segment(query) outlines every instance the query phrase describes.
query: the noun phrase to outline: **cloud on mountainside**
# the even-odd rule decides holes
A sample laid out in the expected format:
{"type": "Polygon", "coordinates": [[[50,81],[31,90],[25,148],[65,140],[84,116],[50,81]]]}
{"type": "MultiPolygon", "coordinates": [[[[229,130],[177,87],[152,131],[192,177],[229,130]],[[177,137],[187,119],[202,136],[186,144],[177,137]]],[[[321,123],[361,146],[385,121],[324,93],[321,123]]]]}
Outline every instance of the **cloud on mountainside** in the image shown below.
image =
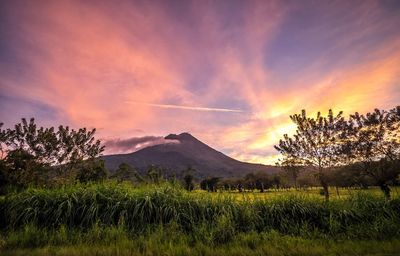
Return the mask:
{"type": "Polygon", "coordinates": [[[166,139],[160,136],[145,136],[143,137],[136,137],[125,139],[109,139],[104,141],[104,145],[106,146],[106,153],[111,153],[115,154],[120,153],[129,153],[134,152],[146,147],[162,144],[173,143],[179,143],[179,140],[174,140],[166,139]]]}

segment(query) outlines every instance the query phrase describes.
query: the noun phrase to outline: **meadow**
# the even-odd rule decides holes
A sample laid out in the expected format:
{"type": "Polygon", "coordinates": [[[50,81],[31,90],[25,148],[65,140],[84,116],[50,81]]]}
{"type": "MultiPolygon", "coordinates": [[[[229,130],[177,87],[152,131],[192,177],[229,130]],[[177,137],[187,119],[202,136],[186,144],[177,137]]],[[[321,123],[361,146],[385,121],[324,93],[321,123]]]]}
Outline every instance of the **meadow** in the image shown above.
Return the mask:
{"type": "MultiPolygon", "coordinates": [[[[195,190],[194,193],[207,194],[213,197],[217,197],[222,195],[223,197],[230,196],[235,200],[244,200],[273,199],[283,197],[301,197],[312,198],[316,200],[324,200],[321,187],[317,187],[297,188],[289,187],[291,188],[283,188],[277,189],[273,188],[265,190],[262,194],[259,190],[257,190],[240,192],[236,190],[234,191],[229,191],[221,190],[216,193],[209,193],[203,190],[195,190]]],[[[361,194],[365,194],[377,197],[382,197],[382,191],[377,187],[369,187],[368,189],[364,189],[356,187],[343,188],[329,187],[330,198],[334,200],[340,199],[344,199],[361,194]]],[[[392,197],[397,199],[400,195],[400,188],[394,186],[392,189],[392,197]]]]}
{"type": "Polygon", "coordinates": [[[319,189],[270,191],[263,193],[214,192],[187,192],[178,185],[169,183],[136,187],[126,183],[105,182],[96,184],[78,185],[53,189],[31,188],[21,192],[8,194],[0,200],[0,226],[1,230],[0,247],[3,255],[107,255],[111,254],[126,255],[366,255],[397,255],[400,250],[400,199],[394,191],[392,200],[385,199],[376,189],[364,190],[341,190],[338,197],[326,202],[319,193],[319,189]]]}

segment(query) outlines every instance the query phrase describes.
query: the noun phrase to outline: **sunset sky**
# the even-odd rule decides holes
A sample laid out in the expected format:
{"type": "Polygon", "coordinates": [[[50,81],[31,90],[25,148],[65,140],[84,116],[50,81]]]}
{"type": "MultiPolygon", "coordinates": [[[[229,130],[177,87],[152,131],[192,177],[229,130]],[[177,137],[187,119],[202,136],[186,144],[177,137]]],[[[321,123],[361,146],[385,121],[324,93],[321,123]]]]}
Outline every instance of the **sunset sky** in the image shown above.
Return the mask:
{"type": "Polygon", "coordinates": [[[220,0],[216,1],[121,1],[1,0],[0,5],[0,121],[7,126],[13,125],[23,117],[35,117],[38,123],[45,126],[68,125],[72,127],[97,127],[97,137],[105,141],[108,146],[106,153],[132,152],[146,145],[166,142],[160,137],[172,133],[188,132],[209,145],[239,160],[263,163],[275,163],[277,153],[273,147],[284,134],[294,131],[288,116],[305,109],[310,113],[332,109],[348,114],[355,111],[365,112],[378,108],[388,109],[400,104],[400,0],[368,1],[247,1],[220,0]]]}

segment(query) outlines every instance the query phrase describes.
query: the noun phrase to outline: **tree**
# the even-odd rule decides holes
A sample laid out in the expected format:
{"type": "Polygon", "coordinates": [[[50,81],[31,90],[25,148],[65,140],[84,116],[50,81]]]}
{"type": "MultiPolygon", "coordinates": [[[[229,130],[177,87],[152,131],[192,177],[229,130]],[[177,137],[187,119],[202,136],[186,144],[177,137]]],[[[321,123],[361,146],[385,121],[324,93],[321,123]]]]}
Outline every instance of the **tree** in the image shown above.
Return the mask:
{"type": "Polygon", "coordinates": [[[4,159],[2,168],[4,177],[7,182],[4,186],[10,184],[18,188],[22,188],[26,187],[30,184],[35,185],[44,184],[44,179],[46,175],[49,170],[49,165],[42,163],[38,162],[37,159],[26,151],[21,149],[17,149],[7,153],[7,157],[4,159]]]}
{"type": "Polygon", "coordinates": [[[219,177],[209,177],[209,178],[202,180],[200,184],[201,189],[213,192],[216,192],[217,190],[217,186],[220,179],[219,177]]]}
{"type": "Polygon", "coordinates": [[[373,180],[368,176],[365,175],[362,171],[360,167],[362,165],[359,163],[355,163],[351,164],[348,164],[336,169],[331,175],[330,180],[333,185],[337,187],[356,187],[367,188],[370,186],[375,185],[373,180]]]}
{"type": "Polygon", "coordinates": [[[118,168],[115,172],[110,178],[118,178],[116,179],[120,182],[122,182],[123,180],[130,179],[131,167],[131,166],[125,163],[121,163],[118,167],[118,168]]]}
{"type": "Polygon", "coordinates": [[[255,174],[253,173],[249,173],[244,177],[244,181],[243,179],[245,189],[253,191],[256,187],[257,178],[255,174]]]}
{"type": "Polygon", "coordinates": [[[282,167],[282,168],[292,180],[295,188],[297,188],[297,180],[301,170],[304,169],[304,166],[302,166],[302,162],[295,158],[292,158],[288,157],[284,159],[282,159],[275,165],[280,166],[282,167]]]}
{"type": "Polygon", "coordinates": [[[328,181],[326,173],[334,167],[340,165],[339,152],[342,146],[343,138],[346,136],[343,133],[347,124],[342,116],[342,111],[335,115],[331,109],[325,118],[318,111],[316,118],[307,117],[305,109],[301,114],[296,114],[289,117],[297,125],[297,129],[293,137],[289,137],[286,133],[284,136],[275,147],[283,156],[283,161],[289,161],[294,160],[303,166],[308,166],[317,170],[317,177],[323,189],[324,194],[327,201],[329,200],[328,181]]]}
{"type": "Polygon", "coordinates": [[[238,180],[238,186],[240,186],[240,188],[245,188],[245,189],[253,191],[255,189],[259,190],[259,191],[264,193],[265,189],[271,188],[273,185],[273,177],[267,173],[263,172],[259,171],[261,172],[249,173],[241,180],[238,180]]]}
{"type": "Polygon", "coordinates": [[[149,165],[147,172],[147,176],[151,183],[158,184],[159,184],[161,180],[163,177],[163,169],[161,167],[152,165],[150,167],[149,165]]]}
{"type": "Polygon", "coordinates": [[[0,160],[3,160],[5,156],[5,151],[7,146],[9,142],[9,137],[10,135],[8,131],[3,129],[2,128],[4,124],[2,123],[0,123],[0,160]]]}
{"type": "Polygon", "coordinates": [[[279,189],[281,187],[282,179],[281,181],[281,176],[278,175],[278,174],[274,174],[276,175],[273,175],[272,180],[273,187],[274,185],[276,189],[279,189]]]}
{"type": "Polygon", "coordinates": [[[348,138],[350,152],[349,156],[354,164],[358,164],[364,174],[374,179],[386,197],[390,199],[390,189],[389,185],[394,181],[399,174],[400,170],[396,167],[399,160],[400,140],[400,117],[399,119],[400,106],[388,111],[376,109],[372,112],[362,115],[357,112],[351,116],[349,121],[351,129],[348,138]]]}
{"type": "Polygon", "coordinates": [[[121,163],[118,168],[115,172],[115,174],[110,177],[113,178],[117,178],[118,181],[121,182],[124,180],[129,180],[133,181],[133,177],[134,178],[139,182],[145,182],[145,180],[133,167],[126,163],[121,163]]]}
{"type": "Polygon", "coordinates": [[[77,174],[76,179],[83,183],[95,181],[101,181],[106,179],[108,175],[108,172],[104,164],[104,160],[97,160],[91,159],[81,163],[77,168],[77,174]]]}
{"type": "Polygon", "coordinates": [[[6,130],[2,129],[3,125],[3,123],[0,123],[0,194],[1,194],[5,193],[5,189],[9,182],[8,178],[7,177],[7,173],[8,169],[6,165],[4,157],[5,157],[5,150],[6,144],[8,141],[8,134],[6,130]]]}
{"type": "Polygon", "coordinates": [[[86,167],[93,163],[92,170],[98,168],[101,164],[97,158],[101,154],[104,149],[99,140],[95,140],[94,135],[96,130],[94,129],[88,131],[85,127],[78,130],[69,129],[69,127],[59,126],[57,131],[54,127],[47,128],[41,127],[38,128],[33,117],[28,121],[23,118],[21,122],[16,124],[13,129],[2,130],[0,124],[0,146],[2,159],[6,173],[7,179],[11,183],[19,186],[24,183],[31,181],[22,177],[29,177],[35,174],[42,176],[50,169],[53,171],[56,170],[65,175],[71,175],[75,169],[75,172],[83,162],[87,161],[86,167]],[[36,172],[41,171],[41,173],[36,172]]]}
{"type": "Polygon", "coordinates": [[[192,191],[194,188],[194,173],[197,171],[190,166],[184,171],[184,178],[183,176],[184,185],[185,189],[189,191],[192,191]]]}

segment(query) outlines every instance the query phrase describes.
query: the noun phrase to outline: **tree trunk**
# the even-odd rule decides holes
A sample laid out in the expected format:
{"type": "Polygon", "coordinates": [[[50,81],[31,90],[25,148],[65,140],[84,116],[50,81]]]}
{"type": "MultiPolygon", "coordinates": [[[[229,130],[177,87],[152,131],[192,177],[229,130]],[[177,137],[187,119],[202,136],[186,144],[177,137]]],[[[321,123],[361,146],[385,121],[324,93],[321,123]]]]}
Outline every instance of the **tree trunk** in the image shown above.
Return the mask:
{"type": "Polygon", "coordinates": [[[324,193],[326,203],[327,202],[329,201],[329,188],[327,184],[325,183],[322,184],[322,185],[324,193]]]}
{"type": "Polygon", "coordinates": [[[325,201],[328,202],[329,200],[329,190],[328,183],[326,181],[324,176],[322,172],[322,168],[320,166],[319,173],[319,178],[321,185],[323,188],[323,192],[325,197],[325,201]]]}

